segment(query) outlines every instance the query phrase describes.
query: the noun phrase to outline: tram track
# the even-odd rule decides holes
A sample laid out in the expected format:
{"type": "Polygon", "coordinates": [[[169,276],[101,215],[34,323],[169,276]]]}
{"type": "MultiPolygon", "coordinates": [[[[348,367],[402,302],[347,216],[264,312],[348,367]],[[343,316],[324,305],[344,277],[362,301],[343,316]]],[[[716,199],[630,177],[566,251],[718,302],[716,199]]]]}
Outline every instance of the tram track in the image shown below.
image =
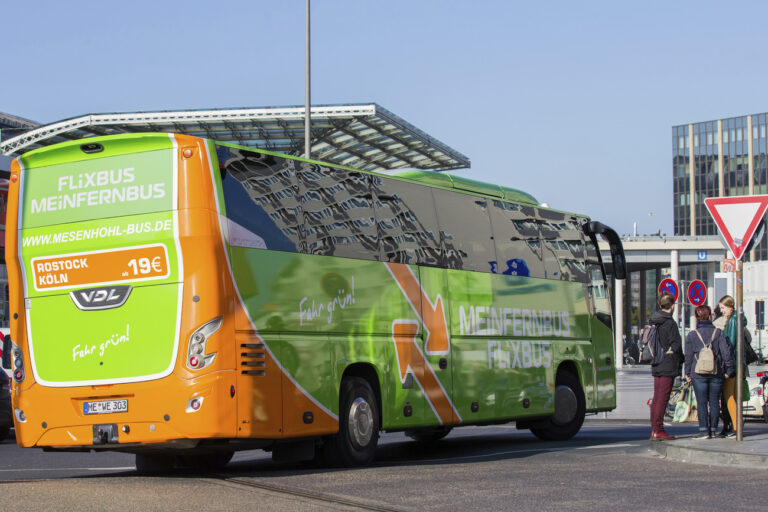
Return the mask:
{"type": "Polygon", "coordinates": [[[252,488],[260,490],[298,497],[323,503],[340,505],[352,508],[358,510],[367,510],[381,512],[403,512],[407,509],[391,508],[366,502],[331,496],[320,493],[298,489],[291,489],[275,485],[262,483],[235,477],[228,477],[225,475],[217,475],[217,480],[224,483],[233,484],[236,486],[252,488]]]}

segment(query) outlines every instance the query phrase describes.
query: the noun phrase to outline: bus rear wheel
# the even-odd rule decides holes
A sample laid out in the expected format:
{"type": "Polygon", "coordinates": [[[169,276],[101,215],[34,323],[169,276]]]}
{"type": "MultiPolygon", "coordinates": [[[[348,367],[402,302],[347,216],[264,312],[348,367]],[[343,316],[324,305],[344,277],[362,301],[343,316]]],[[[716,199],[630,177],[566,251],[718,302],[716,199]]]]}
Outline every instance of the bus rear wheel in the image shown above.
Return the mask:
{"type": "Polygon", "coordinates": [[[373,460],[379,436],[379,413],[375,394],[366,380],[359,377],[349,377],[342,381],[340,393],[339,433],[326,439],[323,448],[323,456],[328,465],[349,467],[367,465],[373,460]]]}
{"type": "Polygon", "coordinates": [[[541,426],[531,428],[531,432],[540,439],[550,441],[560,441],[570,439],[578,433],[584,421],[586,408],[584,394],[577,376],[569,372],[558,373],[555,389],[555,413],[541,426]]]}

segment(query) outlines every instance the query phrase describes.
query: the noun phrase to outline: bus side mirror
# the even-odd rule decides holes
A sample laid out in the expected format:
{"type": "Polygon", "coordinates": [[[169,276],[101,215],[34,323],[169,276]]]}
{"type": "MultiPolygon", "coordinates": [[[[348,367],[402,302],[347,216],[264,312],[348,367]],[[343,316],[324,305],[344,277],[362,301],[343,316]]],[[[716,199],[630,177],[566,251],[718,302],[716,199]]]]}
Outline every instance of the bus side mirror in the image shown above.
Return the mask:
{"type": "Polygon", "coordinates": [[[10,335],[6,335],[3,340],[2,353],[2,368],[8,370],[12,369],[11,360],[12,343],[10,335]]]}
{"type": "Polygon", "coordinates": [[[591,221],[585,225],[585,232],[600,235],[609,245],[611,256],[614,277],[619,280],[626,279],[627,274],[625,254],[621,240],[617,233],[609,227],[597,221],[591,221]]]}

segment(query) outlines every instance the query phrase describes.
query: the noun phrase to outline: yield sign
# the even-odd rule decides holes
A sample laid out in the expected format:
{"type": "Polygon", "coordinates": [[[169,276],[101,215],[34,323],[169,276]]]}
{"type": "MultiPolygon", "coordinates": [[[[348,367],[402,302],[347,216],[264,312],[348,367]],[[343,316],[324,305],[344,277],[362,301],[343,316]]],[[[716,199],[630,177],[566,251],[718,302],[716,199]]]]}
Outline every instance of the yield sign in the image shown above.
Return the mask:
{"type": "Polygon", "coordinates": [[[754,195],[750,196],[739,196],[712,198],[705,199],[705,204],[716,224],[726,244],[737,260],[741,259],[765,215],[768,205],[768,195],[754,195]]]}

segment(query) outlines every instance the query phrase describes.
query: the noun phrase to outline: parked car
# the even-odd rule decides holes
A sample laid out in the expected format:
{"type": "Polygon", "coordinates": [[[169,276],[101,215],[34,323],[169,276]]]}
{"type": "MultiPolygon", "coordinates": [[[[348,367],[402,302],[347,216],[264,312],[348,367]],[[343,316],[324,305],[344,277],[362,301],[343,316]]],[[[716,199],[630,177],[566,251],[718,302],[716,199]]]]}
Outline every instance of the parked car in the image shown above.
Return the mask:
{"type": "Polygon", "coordinates": [[[758,372],[757,376],[753,377],[748,377],[747,381],[750,392],[749,397],[743,397],[742,411],[743,417],[752,417],[761,418],[768,423],[768,408],[765,401],[763,380],[763,372],[758,372]]]}
{"type": "MultiPolygon", "coordinates": [[[[8,374],[0,369],[0,443],[10,435],[10,430],[13,426],[13,421],[10,390],[10,379],[8,374]]],[[[2,355],[2,341],[7,332],[3,332],[4,329],[0,329],[0,358],[2,355]]]]}
{"type": "Polygon", "coordinates": [[[10,385],[10,380],[5,372],[0,371],[0,442],[4,441],[9,436],[11,428],[13,427],[13,422],[11,406],[10,385]]]}

